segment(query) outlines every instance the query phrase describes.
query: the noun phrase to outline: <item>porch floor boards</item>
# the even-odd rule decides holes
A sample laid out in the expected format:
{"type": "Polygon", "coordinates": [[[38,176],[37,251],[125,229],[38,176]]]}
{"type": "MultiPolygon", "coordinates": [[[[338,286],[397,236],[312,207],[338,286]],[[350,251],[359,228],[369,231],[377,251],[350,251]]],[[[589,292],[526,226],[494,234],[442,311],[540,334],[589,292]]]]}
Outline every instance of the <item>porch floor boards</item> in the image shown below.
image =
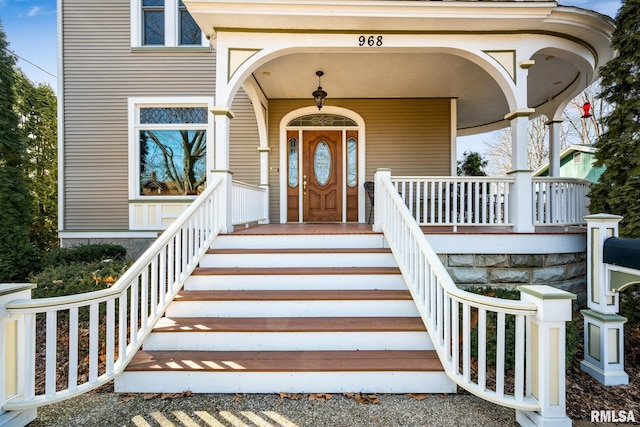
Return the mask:
{"type": "Polygon", "coordinates": [[[389,275],[400,274],[399,268],[395,267],[245,267],[200,267],[195,269],[192,275],[197,276],[236,275],[294,275],[298,276],[303,275],[359,275],[364,274],[389,275]]]}
{"type": "Polygon", "coordinates": [[[125,370],[130,372],[143,371],[181,371],[218,372],[222,371],[245,372],[421,372],[442,372],[442,366],[435,351],[427,350],[358,350],[356,351],[179,351],[138,351],[125,370]]]}
{"type": "MultiPolygon", "coordinates": [[[[316,234],[320,235],[357,234],[380,234],[373,231],[371,224],[349,223],[295,223],[293,224],[267,224],[255,225],[245,228],[237,228],[230,234],[247,235],[283,235],[316,234]]],[[[586,234],[586,227],[578,226],[536,226],[534,231],[530,233],[516,233],[508,227],[487,225],[471,226],[458,225],[455,230],[451,225],[420,226],[425,234],[543,234],[586,234]]]]}
{"type": "Polygon", "coordinates": [[[397,300],[412,300],[411,293],[407,290],[289,290],[212,290],[208,291],[181,291],[173,301],[179,302],[196,301],[358,301],[365,300],[374,301],[397,300]]]}
{"type": "Polygon", "coordinates": [[[179,318],[165,318],[160,321],[153,330],[154,333],[173,332],[304,332],[393,332],[397,331],[410,332],[423,332],[427,330],[419,317],[314,317],[246,318],[217,318],[201,317],[179,318]]]}

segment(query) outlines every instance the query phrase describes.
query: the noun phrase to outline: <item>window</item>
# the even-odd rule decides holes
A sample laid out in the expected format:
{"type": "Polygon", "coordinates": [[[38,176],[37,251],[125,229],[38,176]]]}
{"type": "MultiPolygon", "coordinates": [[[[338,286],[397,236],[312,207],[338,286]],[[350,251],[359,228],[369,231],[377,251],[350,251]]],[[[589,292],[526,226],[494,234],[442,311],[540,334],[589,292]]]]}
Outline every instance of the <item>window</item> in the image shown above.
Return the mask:
{"type": "Polygon", "coordinates": [[[293,188],[298,187],[298,155],[297,138],[290,138],[288,142],[289,142],[288,162],[289,172],[289,186],[293,188]]]}
{"type": "Polygon", "coordinates": [[[133,123],[130,140],[131,177],[135,177],[130,184],[132,198],[143,198],[149,196],[194,196],[200,194],[206,185],[206,163],[207,145],[213,130],[209,112],[214,102],[168,103],[166,105],[130,100],[130,112],[133,116],[133,123]]]}
{"type": "Polygon", "coordinates": [[[189,13],[182,1],[179,1],[179,45],[202,45],[202,36],[201,31],[195,21],[189,13]]]}
{"type": "Polygon", "coordinates": [[[347,185],[350,187],[355,187],[357,184],[357,142],[354,137],[350,137],[347,141],[347,185]]]}
{"type": "Polygon", "coordinates": [[[582,163],[582,153],[580,152],[575,152],[573,156],[573,162],[574,164],[578,164],[582,163]]]}
{"type": "Polygon", "coordinates": [[[207,44],[200,29],[181,0],[133,0],[132,5],[131,21],[132,35],[131,43],[133,47],[148,46],[162,46],[167,47],[190,46],[202,46],[207,44]]]}

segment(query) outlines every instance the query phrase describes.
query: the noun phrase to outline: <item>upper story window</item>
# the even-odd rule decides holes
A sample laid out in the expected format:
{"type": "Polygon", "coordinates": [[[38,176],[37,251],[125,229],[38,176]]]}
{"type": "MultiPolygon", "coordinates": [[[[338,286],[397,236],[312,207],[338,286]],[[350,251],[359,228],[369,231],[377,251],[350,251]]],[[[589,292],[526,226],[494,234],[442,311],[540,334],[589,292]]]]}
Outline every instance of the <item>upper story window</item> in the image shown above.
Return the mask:
{"type": "Polygon", "coordinates": [[[152,46],[176,47],[185,46],[206,46],[207,42],[199,27],[191,16],[181,0],[132,0],[131,25],[132,30],[131,41],[133,47],[152,46]]]}

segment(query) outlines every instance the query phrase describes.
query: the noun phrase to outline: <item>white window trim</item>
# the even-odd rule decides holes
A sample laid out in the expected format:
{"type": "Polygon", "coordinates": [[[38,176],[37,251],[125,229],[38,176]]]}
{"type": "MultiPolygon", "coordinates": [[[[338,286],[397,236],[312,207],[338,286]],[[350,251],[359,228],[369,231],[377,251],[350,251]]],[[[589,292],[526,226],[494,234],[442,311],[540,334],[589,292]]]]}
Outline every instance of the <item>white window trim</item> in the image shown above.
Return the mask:
{"type": "Polygon", "coordinates": [[[165,41],[164,45],[143,45],[142,8],[142,0],[131,0],[131,47],[141,47],[156,48],[169,47],[174,48],[178,47],[183,48],[190,48],[201,46],[208,46],[208,42],[203,31],[201,31],[201,45],[180,45],[179,34],[179,0],[165,0],[164,12],[165,20],[165,41]]]}
{"type": "MultiPolygon", "coordinates": [[[[214,97],[135,97],[128,99],[128,121],[129,135],[128,148],[129,196],[129,200],[141,201],[154,199],[155,200],[164,200],[173,201],[194,199],[197,196],[145,196],[139,194],[140,185],[139,181],[140,177],[140,152],[138,130],[139,126],[139,111],[140,107],[206,107],[208,112],[208,122],[206,126],[206,148],[207,152],[206,159],[206,170],[210,169],[209,160],[213,158],[214,148],[214,117],[211,111],[214,106],[214,97]]],[[[200,124],[196,127],[201,128],[200,124]]]]}

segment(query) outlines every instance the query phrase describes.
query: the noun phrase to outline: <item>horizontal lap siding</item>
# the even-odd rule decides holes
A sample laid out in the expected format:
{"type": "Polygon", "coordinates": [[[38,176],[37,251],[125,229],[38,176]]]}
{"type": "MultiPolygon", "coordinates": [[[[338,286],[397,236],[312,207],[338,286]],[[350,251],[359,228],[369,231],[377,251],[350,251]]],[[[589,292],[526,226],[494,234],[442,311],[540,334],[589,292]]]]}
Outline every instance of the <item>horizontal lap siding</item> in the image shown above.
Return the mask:
{"type": "Polygon", "coordinates": [[[253,106],[245,92],[241,89],[236,96],[232,105],[232,110],[235,118],[231,120],[230,131],[230,169],[233,173],[233,179],[255,185],[260,184],[260,168],[258,146],[259,148],[259,137],[257,123],[254,112],[253,106]]]}
{"type": "MultiPolygon", "coordinates": [[[[353,99],[334,99],[330,104],[351,110],[362,116],[365,122],[366,142],[366,180],[373,180],[373,175],[378,168],[391,168],[394,175],[451,175],[451,126],[450,122],[451,110],[451,99],[385,99],[375,100],[353,99]]],[[[276,171],[287,165],[279,165],[279,131],[281,118],[292,110],[309,106],[313,100],[272,100],[269,104],[269,136],[271,151],[270,155],[271,217],[272,222],[279,222],[279,175],[276,171]]]]}
{"type": "Polygon", "coordinates": [[[80,0],[63,0],[64,111],[64,230],[128,230],[128,130],[127,97],[158,96],[212,96],[214,92],[215,60],[213,52],[132,52],[130,45],[130,2],[126,0],[92,1],[80,0]]]}

